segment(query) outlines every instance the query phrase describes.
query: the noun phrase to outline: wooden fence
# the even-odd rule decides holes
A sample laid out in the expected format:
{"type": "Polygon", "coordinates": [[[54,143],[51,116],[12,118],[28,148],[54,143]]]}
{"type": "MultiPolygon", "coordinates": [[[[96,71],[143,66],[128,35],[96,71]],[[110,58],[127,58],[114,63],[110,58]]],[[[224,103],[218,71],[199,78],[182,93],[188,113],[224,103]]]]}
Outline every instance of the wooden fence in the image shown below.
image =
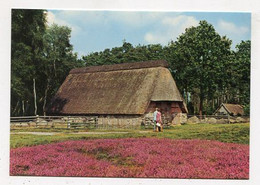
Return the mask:
{"type": "Polygon", "coordinates": [[[22,117],[12,117],[10,118],[11,128],[20,127],[26,127],[47,128],[69,128],[67,129],[76,128],[93,128],[97,127],[98,117],[96,116],[69,116],[24,116],[22,117]]]}

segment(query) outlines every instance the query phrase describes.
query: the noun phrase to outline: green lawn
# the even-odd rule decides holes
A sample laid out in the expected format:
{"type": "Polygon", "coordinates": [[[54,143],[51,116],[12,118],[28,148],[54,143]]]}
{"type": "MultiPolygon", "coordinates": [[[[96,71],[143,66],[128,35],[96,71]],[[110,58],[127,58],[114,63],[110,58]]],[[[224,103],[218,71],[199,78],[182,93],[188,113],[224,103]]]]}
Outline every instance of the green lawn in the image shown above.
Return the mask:
{"type": "Polygon", "coordinates": [[[164,132],[153,132],[152,129],[122,130],[123,129],[100,130],[78,130],[78,132],[85,131],[92,132],[96,132],[98,133],[92,135],[82,134],[72,134],[76,130],[58,129],[59,130],[51,129],[31,129],[15,130],[11,130],[11,132],[37,131],[44,132],[56,132],[57,135],[48,136],[44,135],[17,134],[11,134],[10,138],[10,142],[11,148],[15,148],[25,146],[29,146],[43,144],[68,140],[89,139],[102,138],[119,138],[142,137],[155,137],[160,138],[183,139],[196,139],[217,140],[223,142],[249,144],[249,123],[244,123],[242,124],[191,124],[176,126],[174,126],[168,129],[164,129],[164,132]],[[112,133],[102,134],[97,132],[117,132],[119,133],[112,133]],[[145,132],[139,132],[141,131],[147,131],[145,132]]]}

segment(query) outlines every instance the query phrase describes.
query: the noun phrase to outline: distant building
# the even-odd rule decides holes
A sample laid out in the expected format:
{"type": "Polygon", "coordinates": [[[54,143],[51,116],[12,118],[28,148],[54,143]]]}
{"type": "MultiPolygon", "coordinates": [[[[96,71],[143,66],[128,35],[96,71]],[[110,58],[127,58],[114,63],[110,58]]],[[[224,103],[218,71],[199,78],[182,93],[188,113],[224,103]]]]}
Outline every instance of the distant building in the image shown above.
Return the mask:
{"type": "Polygon", "coordinates": [[[222,103],[217,110],[216,109],[215,115],[225,115],[236,116],[240,116],[244,115],[244,110],[242,106],[238,104],[230,104],[222,103]]]}
{"type": "Polygon", "coordinates": [[[111,65],[95,66],[75,69],[71,70],[69,74],[55,96],[52,100],[48,110],[48,115],[82,115],[86,116],[91,115],[99,116],[99,122],[107,122],[110,124],[132,124],[140,125],[143,118],[152,116],[152,114],[156,107],[161,108],[163,116],[172,118],[174,114],[176,124],[181,120],[176,117],[181,117],[183,113],[187,113],[187,109],[182,97],[170,72],[167,68],[168,66],[167,61],[146,61],[148,62],[127,63],[111,65]]]}

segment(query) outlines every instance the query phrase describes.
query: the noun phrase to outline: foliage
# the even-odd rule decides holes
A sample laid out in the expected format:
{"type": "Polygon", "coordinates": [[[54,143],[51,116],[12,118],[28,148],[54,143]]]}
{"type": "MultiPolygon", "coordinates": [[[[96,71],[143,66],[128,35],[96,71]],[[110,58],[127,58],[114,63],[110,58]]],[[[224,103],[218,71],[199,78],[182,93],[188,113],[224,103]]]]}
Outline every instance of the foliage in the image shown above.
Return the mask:
{"type": "Polygon", "coordinates": [[[249,41],[242,41],[241,43],[236,46],[235,59],[234,70],[235,70],[237,74],[236,76],[237,78],[235,79],[237,83],[236,89],[238,89],[239,102],[240,102],[244,105],[249,105],[250,101],[250,68],[251,48],[251,42],[249,41]]]}
{"type": "Polygon", "coordinates": [[[231,53],[230,47],[231,45],[231,41],[225,37],[221,37],[215,30],[213,26],[205,21],[200,21],[199,26],[186,29],[185,33],[184,33],[178,37],[177,41],[171,44],[171,60],[170,60],[172,67],[174,70],[174,75],[178,86],[184,91],[189,92],[193,94],[198,93],[199,101],[199,113],[202,114],[203,108],[203,104],[205,99],[212,99],[215,95],[216,90],[222,90],[225,83],[225,79],[223,79],[223,75],[225,72],[225,67],[231,53]]]}
{"type": "Polygon", "coordinates": [[[71,68],[83,66],[78,59],[77,61],[77,55],[73,51],[73,47],[70,42],[71,29],[65,26],[59,26],[55,24],[48,26],[46,24],[46,10],[36,10],[14,9],[12,12],[12,36],[11,81],[11,116],[26,115],[31,115],[35,114],[34,99],[36,95],[36,105],[38,108],[37,114],[45,114],[46,106],[68,74],[71,68]],[[33,93],[33,80],[35,80],[35,86],[36,94],[33,93]]]}
{"type": "Polygon", "coordinates": [[[250,104],[248,104],[244,106],[244,111],[245,115],[250,115],[250,104]]]}
{"type": "Polygon", "coordinates": [[[45,114],[46,105],[55,94],[62,83],[65,79],[71,69],[82,66],[80,62],[77,59],[77,54],[73,52],[73,47],[70,42],[71,33],[71,29],[66,26],[58,26],[57,24],[53,24],[46,29],[46,33],[43,36],[44,40],[43,61],[41,65],[40,75],[42,84],[43,84],[44,94],[42,94],[42,101],[38,101],[43,103],[43,111],[45,114]]]}
{"type": "Polygon", "coordinates": [[[222,143],[217,141],[197,140],[174,140],[166,139],[146,138],[130,139],[104,139],[73,141],[68,141],[59,143],[29,147],[25,147],[11,150],[10,159],[10,175],[17,175],[52,176],[72,176],[95,177],[138,177],[183,178],[206,178],[229,179],[248,179],[249,175],[249,146],[245,145],[228,143],[222,143]]]}
{"type": "Polygon", "coordinates": [[[42,36],[45,31],[45,26],[46,18],[43,10],[34,10],[12,9],[12,29],[11,52],[11,76],[12,74],[11,83],[11,115],[24,115],[27,111],[30,115],[33,111],[33,81],[37,72],[37,66],[41,61],[40,57],[40,53],[43,48],[43,41],[42,36]]]}
{"type": "Polygon", "coordinates": [[[105,49],[104,51],[100,52],[95,52],[81,58],[85,62],[86,66],[100,65],[119,64],[117,63],[134,62],[141,61],[156,60],[163,59],[164,57],[163,52],[163,48],[160,44],[143,46],[139,45],[135,47],[132,46],[132,44],[125,41],[123,41],[123,43],[121,47],[115,47],[111,49],[105,49]]]}

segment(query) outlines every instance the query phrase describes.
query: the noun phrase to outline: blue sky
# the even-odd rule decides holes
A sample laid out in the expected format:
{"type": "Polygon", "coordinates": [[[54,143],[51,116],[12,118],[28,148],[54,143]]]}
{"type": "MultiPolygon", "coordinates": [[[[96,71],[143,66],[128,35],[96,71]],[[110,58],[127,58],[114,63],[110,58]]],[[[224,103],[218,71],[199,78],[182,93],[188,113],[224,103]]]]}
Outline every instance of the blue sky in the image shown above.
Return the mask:
{"type": "Polygon", "coordinates": [[[101,51],[107,48],[111,48],[121,46],[124,39],[135,46],[139,44],[143,45],[152,44],[158,44],[167,45],[171,40],[175,41],[180,34],[185,32],[185,28],[193,26],[197,26],[200,20],[205,20],[214,26],[215,30],[222,36],[226,35],[229,39],[233,40],[232,49],[235,49],[235,45],[241,42],[241,40],[251,40],[251,15],[250,13],[204,12],[141,12],[134,11],[130,12],[120,11],[81,11],[59,10],[49,10],[47,16],[48,24],[56,23],[60,25],[66,25],[72,28],[71,42],[74,47],[74,51],[78,53],[79,57],[82,55],[86,55],[92,52],[101,51]]]}

